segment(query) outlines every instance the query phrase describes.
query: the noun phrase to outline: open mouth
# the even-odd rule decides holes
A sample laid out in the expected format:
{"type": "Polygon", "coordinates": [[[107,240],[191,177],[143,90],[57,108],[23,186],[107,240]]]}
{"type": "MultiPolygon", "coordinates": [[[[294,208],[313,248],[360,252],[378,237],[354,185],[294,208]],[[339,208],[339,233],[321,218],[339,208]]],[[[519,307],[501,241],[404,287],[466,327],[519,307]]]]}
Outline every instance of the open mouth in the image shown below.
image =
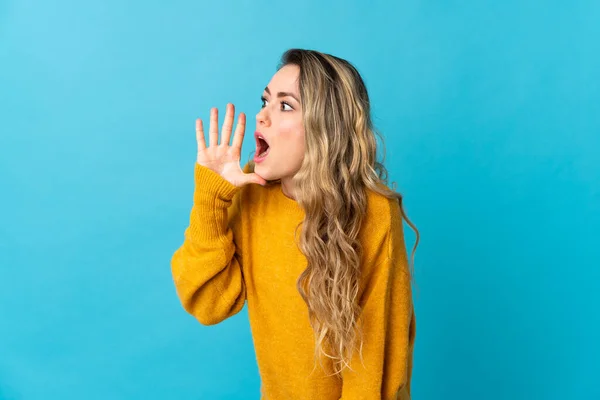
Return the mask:
{"type": "Polygon", "coordinates": [[[265,157],[268,153],[270,148],[269,144],[262,138],[261,137],[257,137],[257,148],[256,155],[257,153],[259,158],[265,157]]]}

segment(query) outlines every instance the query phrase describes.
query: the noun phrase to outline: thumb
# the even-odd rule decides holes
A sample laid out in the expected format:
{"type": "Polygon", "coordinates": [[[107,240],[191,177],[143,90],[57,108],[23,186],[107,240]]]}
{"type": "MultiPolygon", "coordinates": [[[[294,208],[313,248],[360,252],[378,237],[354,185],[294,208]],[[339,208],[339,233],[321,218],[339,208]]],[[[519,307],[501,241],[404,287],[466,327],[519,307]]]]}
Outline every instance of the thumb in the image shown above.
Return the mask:
{"type": "Polygon", "coordinates": [[[250,174],[249,181],[250,182],[258,184],[262,186],[266,185],[266,180],[255,173],[251,173],[253,174],[250,174]]]}

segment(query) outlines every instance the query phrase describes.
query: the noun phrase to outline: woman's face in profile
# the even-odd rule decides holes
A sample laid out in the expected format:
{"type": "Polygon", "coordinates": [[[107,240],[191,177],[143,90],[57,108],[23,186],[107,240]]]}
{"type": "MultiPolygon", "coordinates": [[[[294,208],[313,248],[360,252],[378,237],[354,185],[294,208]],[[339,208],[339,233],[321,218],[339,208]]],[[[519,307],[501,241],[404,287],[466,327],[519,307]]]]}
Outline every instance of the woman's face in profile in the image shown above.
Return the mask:
{"type": "MultiPolygon", "coordinates": [[[[295,65],[286,65],[275,73],[262,95],[262,106],[260,111],[256,116],[256,135],[262,136],[268,144],[268,154],[255,163],[255,172],[266,180],[282,179],[282,181],[291,179],[299,169],[303,161],[305,149],[304,140],[304,130],[298,83],[299,67],[295,65]]],[[[257,146],[256,157],[260,150],[257,146]]]]}

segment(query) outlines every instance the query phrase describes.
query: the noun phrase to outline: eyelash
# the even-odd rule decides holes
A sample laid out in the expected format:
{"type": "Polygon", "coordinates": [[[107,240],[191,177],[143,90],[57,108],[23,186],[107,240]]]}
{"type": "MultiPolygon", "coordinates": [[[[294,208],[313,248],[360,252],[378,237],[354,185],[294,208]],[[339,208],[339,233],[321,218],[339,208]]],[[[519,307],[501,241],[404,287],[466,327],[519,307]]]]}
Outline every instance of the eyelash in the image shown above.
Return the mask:
{"type": "MultiPolygon", "coordinates": [[[[281,106],[282,105],[286,105],[291,108],[292,108],[292,110],[282,110],[280,111],[287,112],[291,111],[293,110],[293,107],[288,103],[284,101],[280,101],[281,106]]],[[[260,107],[263,108],[265,107],[264,102],[268,101],[267,100],[264,96],[261,96],[261,100],[263,103],[264,104],[260,107]]]]}

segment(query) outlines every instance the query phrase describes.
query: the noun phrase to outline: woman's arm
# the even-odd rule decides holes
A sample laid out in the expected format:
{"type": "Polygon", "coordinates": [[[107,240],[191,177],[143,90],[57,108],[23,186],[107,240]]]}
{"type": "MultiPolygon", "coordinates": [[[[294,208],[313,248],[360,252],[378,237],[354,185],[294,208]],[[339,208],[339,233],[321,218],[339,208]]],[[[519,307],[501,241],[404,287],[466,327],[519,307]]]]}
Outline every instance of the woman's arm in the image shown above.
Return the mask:
{"type": "Polygon", "coordinates": [[[205,325],[216,324],[237,313],[243,308],[246,298],[246,290],[242,273],[241,236],[241,213],[239,200],[240,187],[235,186],[215,172],[196,163],[194,173],[195,178],[194,201],[191,212],[189,225],[185,232],[183,245],[173,254],[171,261],[171,269],[177,293],[184,309],[205,325]]]}
{"type": "Polygon", "coordinates": [[[363,358],[362,363],[357,349],[350,364],[354,371],[345,369],[343,373],[342,400],[369,399],[376,400],[410,400],[410,383],[412,371],[412,359],[416,325],[412,296],[410,274],[399,210],[393,208],[390,229],[387,238],[389,247],[384,259],[368,269],[365,275],[365,288],[361,296],[360,303],[363,308],[361,318],[363,322],[363,358]]]}

